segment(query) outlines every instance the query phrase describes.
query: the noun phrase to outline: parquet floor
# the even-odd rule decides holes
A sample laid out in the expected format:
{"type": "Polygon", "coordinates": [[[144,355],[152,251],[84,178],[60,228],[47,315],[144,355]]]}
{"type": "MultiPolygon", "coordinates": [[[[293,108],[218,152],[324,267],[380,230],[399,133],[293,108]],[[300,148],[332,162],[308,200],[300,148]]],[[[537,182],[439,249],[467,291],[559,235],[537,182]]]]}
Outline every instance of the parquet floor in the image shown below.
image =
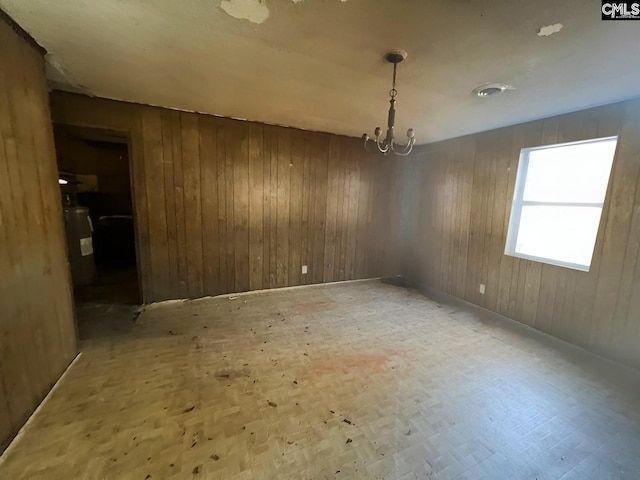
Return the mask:
{"type": "Polygon", "coordinates": [[[640,381],[638,375],[549,338],[517,327],[489,322],[461,308],[440,305],[412,291],[374,281],[368,281],[151,305],[129,327],[91,336],[82,342],[83,353],[0,463],[0,479],[138,479],[466,479],[569,480],[640,479],[640,381]]]}

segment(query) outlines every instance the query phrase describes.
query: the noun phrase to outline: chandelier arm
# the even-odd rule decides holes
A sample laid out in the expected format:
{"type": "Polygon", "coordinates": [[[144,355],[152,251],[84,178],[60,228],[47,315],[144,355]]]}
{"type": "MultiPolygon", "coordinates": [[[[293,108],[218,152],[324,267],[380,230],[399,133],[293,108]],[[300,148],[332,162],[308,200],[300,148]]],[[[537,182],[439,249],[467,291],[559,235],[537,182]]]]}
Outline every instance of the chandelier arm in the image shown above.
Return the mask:
{"type": "Polygon", "coordinates": [[[403,146],[405,145],[398,145],[404,147],[404,151],[396,151],[394,147],[394,149],[392,149],[393,154],[397,156],[407,156],[411,153],[413,145],[408,146],[410,145],[403,146]]]}
{"type": "Polygon", "coordinates": [[[401,152],[397,152],[393,151],[394,155],[399,156],[406,156],[410,155],[411,151],[411,148],[409,151],[401,152]]]}
{"type": "Polygon", "coordinates": [[[387,150],[388,152],[388,146],[389,144],[387,140],[387,137],[382,137],[381,132],[381,130],[378,126],[375,131],[375,142],[377,147],[380,152],[386,153],[387,150]]]}
{"type": "Polygon", "coordinates": [[[401,153],[406,153],[406,154],[410,153],[415,143],[415,138],[410,138],[407,143],[407,144],[401,146],[404,147],[404,151],[401,153]]]}
{"type": "Polygon", "coordinates": [[[388,153],[390,149],[389,146],[383,147],[379,145],[377,145],[378,149],[379,152],[384,154],[388,153]]]}
{"type": "Polygon", "coordinates": [[[390,144],[386,143],[386,139],[382,141],[382,144],[380,141],[380,137],[376,137],[376,144],[378,148],[379,151],[383,153],[387,153],[390,149],[390,144]]]}
{"type": "Polygon", "coordinates": [[[401,144],[395,143],[391,145],[391,150],[395,155],[402,156],[406,156],[410,154],[415,143],[415,138],[410,138],[407,143],[408,144],[401,144]],[[403,150],[397,152],[396,147],[400,148],[403,150]]]}

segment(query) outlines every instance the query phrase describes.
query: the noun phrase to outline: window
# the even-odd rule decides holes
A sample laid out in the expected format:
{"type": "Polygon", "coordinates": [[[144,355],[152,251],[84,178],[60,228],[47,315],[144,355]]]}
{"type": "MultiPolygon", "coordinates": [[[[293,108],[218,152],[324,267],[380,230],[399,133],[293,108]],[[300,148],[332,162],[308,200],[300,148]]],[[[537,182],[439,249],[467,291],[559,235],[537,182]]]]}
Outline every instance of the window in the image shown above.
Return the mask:
{"type": "Polygon", "coordinates": [[[522,149],[519,164],[505,251],[508,255],[585,271],[589,271],[617,142],[617,136],[572,143],[522,149]]]}

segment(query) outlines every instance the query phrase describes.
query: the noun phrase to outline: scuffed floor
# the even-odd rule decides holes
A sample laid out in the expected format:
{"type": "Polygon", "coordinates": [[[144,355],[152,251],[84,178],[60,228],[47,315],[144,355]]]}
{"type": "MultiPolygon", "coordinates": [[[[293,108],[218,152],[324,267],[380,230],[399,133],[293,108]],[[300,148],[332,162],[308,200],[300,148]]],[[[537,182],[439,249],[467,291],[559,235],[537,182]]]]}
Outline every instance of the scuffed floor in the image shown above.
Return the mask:
{"type": "Polygon", "coordinates": [[[98,328],[82,344],[83,353],[1,461],[0,478],[37,480],[102,479],[488,479],[640,479],[640,382],[637,375],[554,340],[525,329],[490,323],[456,307],[442,306],[410,290],[371,281],[365,281],[160,304],[148,306],[136,320],[120,320],[109,334],[98,328]]]}

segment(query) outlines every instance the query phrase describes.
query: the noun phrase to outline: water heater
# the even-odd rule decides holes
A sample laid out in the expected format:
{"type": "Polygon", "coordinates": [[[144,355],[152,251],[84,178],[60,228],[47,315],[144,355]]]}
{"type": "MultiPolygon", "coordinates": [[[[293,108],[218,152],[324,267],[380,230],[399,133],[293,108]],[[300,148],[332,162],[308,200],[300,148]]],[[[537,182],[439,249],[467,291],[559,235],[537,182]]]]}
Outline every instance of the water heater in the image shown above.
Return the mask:
{"type": "Polygon", "coordinates": [[[89,214],[89,208],[81,206],[65,206],[63,209],[69,258],[71,270],[72,278],[74,286],[80,286],[90,284],[95,276],[95,266],[92,237],[93,230],[89,214]]]}

